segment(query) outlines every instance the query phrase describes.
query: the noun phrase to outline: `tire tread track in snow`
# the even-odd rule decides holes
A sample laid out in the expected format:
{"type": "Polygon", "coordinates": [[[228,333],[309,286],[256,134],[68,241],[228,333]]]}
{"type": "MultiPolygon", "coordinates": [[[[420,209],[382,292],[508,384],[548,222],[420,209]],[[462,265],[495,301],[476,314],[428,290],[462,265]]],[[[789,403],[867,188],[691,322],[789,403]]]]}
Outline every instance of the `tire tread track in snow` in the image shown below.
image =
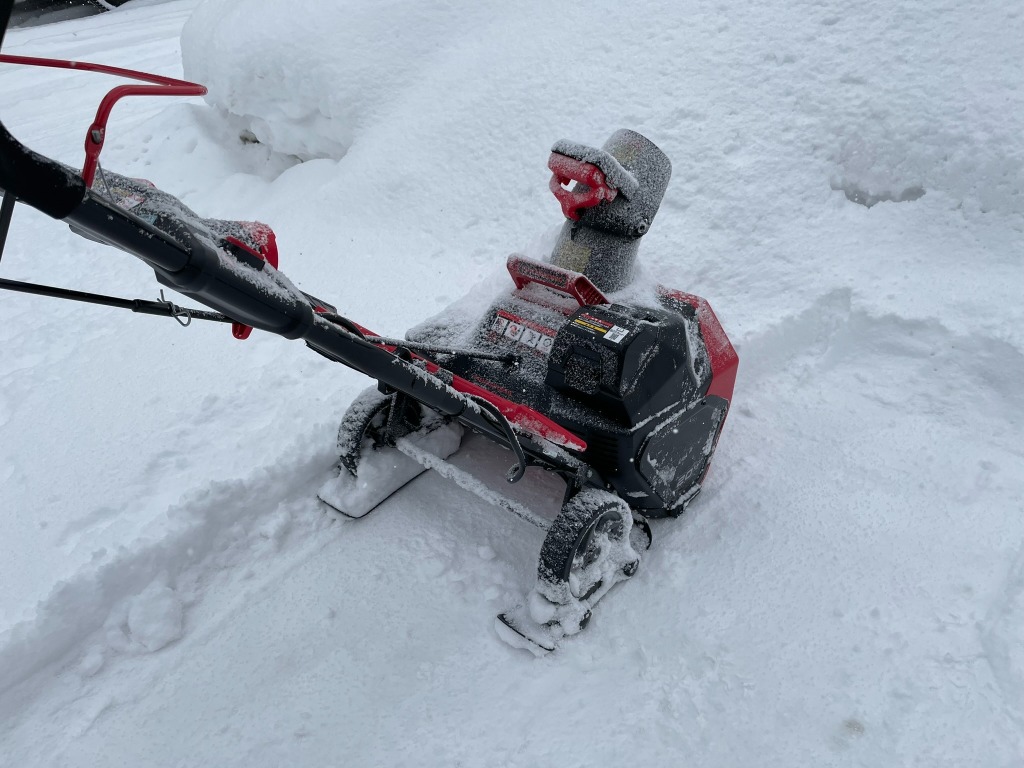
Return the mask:
{"type": "Polygon", "coordinates": [[[261,554],[262,544],[269,543],[267,557],[274,557],[281,540],[293,526],[301,527],[304,535],[313,535],[325,518],[310,495],[333,458],[328,453],[316,454],[297,445],[292,447],[289,460],[256,469],[248,479],[220,482],[167,510],[168,517],[177,524],[155,540],[141,540],[121,548],[109,561],[93,570],[86,568],[71,579],[55,586],[50,595],[37,606],[35,617],[0,634],[0,716],[9,722],[38,691],[52,670],[68,663],[81,653],[81,648],[108,624],[109,619],[154,582],[165,582],[187,593],[195,593],[195,586],[206,574],[245,564],[261,554]],[[299,509],[312,511],[311,516],[295,521],[290,505],[300,501],[299,509]]]}

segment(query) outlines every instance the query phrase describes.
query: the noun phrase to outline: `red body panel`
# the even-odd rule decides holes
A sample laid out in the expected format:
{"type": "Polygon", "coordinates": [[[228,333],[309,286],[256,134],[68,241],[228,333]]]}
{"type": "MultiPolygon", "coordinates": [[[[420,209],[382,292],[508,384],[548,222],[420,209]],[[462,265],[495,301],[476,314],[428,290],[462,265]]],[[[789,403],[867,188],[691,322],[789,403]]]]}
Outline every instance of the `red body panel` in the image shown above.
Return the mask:
{"type": "Polygon", "coordinates": [[[712,369],[712,381],[707,394],[720,397],[731,403],[734,389],[738,366],[738,356],[714,312],[707,301],[698,296],[660,286],[659,290],[662,295],[690,304],[696,310],[699,324],[708,352],[712,369]]]}

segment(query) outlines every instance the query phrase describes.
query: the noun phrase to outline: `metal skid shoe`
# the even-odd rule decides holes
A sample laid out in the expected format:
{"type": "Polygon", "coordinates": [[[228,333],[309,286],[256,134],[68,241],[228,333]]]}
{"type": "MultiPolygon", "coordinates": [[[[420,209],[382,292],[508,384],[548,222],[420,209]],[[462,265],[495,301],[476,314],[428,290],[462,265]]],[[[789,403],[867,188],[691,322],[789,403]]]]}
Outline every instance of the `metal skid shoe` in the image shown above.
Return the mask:
{"type": "Polygon", "coordinates": [[[383,394],[374,386],[361,393],[349,407],[341,423],[338,436],[339,463],[337,476],[324,484],[318,492],[318,497],[331,508],[350,519],[363,517],[404,486],[427,470],[425,466],[396,448],[395,444],[400,438],[443,459],[458,451],[464,431],[461,425],[445,418],[400,393],[383,394]]]}
{"type": "Polygon", "coordinates": [[[555,650],[562,638],[580,632],[590,621],[593,607],[614,585],[631,577],[640,565],[640,552],[647,549],[651,542],[650,528],[642,518],[636,519],[627,504],[615,495],[601,489],[589,488],[578,493],[565,503],[549,529],[541,548],[537,582],[525,603],[496,617],[495,628],[502,640],[515,647],[527,649],[539,656],[555,650]]]}

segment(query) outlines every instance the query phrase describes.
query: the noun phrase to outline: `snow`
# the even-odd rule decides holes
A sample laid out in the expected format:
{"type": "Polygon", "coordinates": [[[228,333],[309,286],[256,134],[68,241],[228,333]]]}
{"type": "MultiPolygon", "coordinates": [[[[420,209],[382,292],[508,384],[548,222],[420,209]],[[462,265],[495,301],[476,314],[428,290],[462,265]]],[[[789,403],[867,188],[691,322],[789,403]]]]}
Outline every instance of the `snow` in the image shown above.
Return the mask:
{"type": "MultiPolygon", "coordinates": [[[[521,601],[533,584],[542,533],[429,472],[361,521],[334,521],[314,496],[333,473],[337,420],[368,381],[296,344],[258,332],[238,343],[223,325],[173,322],[7,293],[0,300],[0,764],[5,765],[729,765],[1018,765],[1024,757],[1024,393],[1024,149],[1023,12],[1016,3],[862,2],[592,4],[559,8],[534,0],[512,5],[422,1],[136,0],[109,14],[7,32],[3,52],[91,60],[203,80],[208,100],[129,99],[115,108],[103,160],[111,170],[151,180],[205,217],[264,221],[276,229],[284,275],[367,327],[395,337],[472,291],[461,310],[476,318],[507,278],[503,260],[512,251],[543,259],[562,222],[545,163],[559,136],[597,147],[620,126],[648,135],[673,160],[674,176],[637,262],[645,280],[707,297],[741,354],[735,399],[705,487],[681,520],[653,521],[654,543],[635,576],[602,599],[588,628],[541,661],[499,642],[492,618],[521,601]]],[[[159,288],[145,267],[18,206],[0,276],[154,299],[159,288]]],[[[94,74],[2,67],[3,123],[27,146],[78,166],[84,132],[110,80],[94,74]]],[[[453,463],[500,484],[512,457],[469,435],[453,463]]],[[[549,518],[561,495],[560,482],[532,471],[508,493],[549,518]]]]}
{"type": "Polygon", "coordinates": [[[525,521],[543,530],[547,530],[551,522],[536,514],[529,508],[495,491],[484,482],[450,463],[443,461],[452,453],[432,450],[409,437],[399,439],[395,445],[400,451],[418,464],[436,471],[439,475],[472,493],[489,504],[507,511],[525,521]]]}
{"type": "Polygon", "coordinates": [[[154,581],[119,611],[115,610],[111,615],[105,628],[111,648],[122,651],[138,649],[149,652],[157,651],[180,637],[182,633],[183,607],[174,590],[158,581],[154,581]]]}

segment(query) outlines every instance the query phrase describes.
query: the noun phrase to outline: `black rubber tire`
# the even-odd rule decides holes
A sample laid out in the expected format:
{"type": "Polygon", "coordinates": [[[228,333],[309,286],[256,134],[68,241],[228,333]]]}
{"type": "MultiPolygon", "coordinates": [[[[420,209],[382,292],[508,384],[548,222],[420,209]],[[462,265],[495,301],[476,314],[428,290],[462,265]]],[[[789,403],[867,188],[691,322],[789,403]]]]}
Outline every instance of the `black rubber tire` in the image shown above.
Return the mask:
{"type": "Polygon", "coordinates": [[[373,430],[375,421],[379,429],[386,421],[391,400],[388,396],[378,393],[373,389],[367,389],[350,406],[342,420],[339,430],[337,445],[341,464],[355,477],[362,449],[362,442],[368,431],[373,430]],[[362,404],[364,400],[369,402],[367,407],[362,404]]]}
{"type": "MultiPolygon", "coordinates": [[[[541,548],[538,570],[538,578],[549,583],[568,582],[577,556],[587,557],[593,534],[603,526],[623,526],[623,516],[630,513],[627,506],[615,495],[599,489],[586,489],[565,504],[548,531],[541,548]]],[[[575,597],[585,599],[602,584],[598,582],[590,586],[586,594],[575,597]]]]}

